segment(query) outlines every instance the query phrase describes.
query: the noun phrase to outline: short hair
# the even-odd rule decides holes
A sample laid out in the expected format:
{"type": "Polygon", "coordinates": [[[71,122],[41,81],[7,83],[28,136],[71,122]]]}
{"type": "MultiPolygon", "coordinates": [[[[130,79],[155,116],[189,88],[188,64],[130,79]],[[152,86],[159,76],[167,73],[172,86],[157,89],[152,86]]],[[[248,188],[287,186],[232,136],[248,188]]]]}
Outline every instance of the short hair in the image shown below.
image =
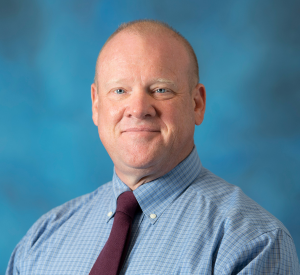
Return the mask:
{"type": "Polygon", "coordinates": [[[187,51],[188,55],[189,55],[192,68],[192,72],[193,76],[189,77],[191,78],[195,77],[198,84],[199,80],[199,68],[197,58],[195,53],[191,45],[186,38],[168,24],[164,22],[156,20],[148,19],[144,19],[142,20],[136,20],[121,24],[111,35],[107,40],[103,46],[98,56],[96,66],[94,82],[96,83],[97,79],[97,70],[99,57],[101,53],[105,47],[108,42],[119,33],[126,30],[132,32],[142,35],[143,34],[154,33],[161,33],[162,31],[166,31],[170,34],[184,46],[187,51]]]}

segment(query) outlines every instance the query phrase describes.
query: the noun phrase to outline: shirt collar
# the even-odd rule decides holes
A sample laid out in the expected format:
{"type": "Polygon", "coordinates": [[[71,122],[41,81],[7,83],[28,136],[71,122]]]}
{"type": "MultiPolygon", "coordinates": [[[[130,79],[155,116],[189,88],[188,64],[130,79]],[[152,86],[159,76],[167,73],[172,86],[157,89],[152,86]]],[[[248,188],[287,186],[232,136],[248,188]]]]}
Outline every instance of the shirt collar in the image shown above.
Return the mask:
{"type": "Polygon", "coordinates": [[[111,198],[108,210],[108,216],[106,221],[108,222],[114,215],[116,210],[117,204],[117,200],[119,196],[120,195],[126,191],[131,191],[131,189],[124,183],[121,180],[117,175],[114,168],[114,171],[112,181],[112,198],[111,198]]]}
{"type": "MultiPolygon", "coordinates": [[[[153,225],[156,222],[165,210],[194,180],[200,173],[202,165],[196,149],[194,146],[194,148],[187,158],[185,159],[169,172],[163,176],[157,179],[139,186],[136,190],[133,191],[136,198],[144,214],[153,225]]],[[[112,183],[113,189],[113,195],[110,206],[110,211],[114,214],[116,210],[116,203],[119,195],[126,191],[130,191],[130,188],[124,183],[120,179],[114,171],[112,183]]],[[[113,215],[106,220],[108,221],[113,215]]]]}

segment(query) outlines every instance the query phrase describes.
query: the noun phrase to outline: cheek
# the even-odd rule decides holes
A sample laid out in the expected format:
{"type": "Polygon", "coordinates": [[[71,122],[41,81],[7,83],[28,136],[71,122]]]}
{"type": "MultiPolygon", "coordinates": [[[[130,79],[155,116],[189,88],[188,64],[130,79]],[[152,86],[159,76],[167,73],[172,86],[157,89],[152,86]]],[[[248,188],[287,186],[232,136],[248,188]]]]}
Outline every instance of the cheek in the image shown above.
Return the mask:
{"type": "Polygon", "coordinates": [[[180,112],[176,112],[176,121],[174,121],[175,139],[178,146],[185,146],[192,140],[193,140],[195,125],[193,113],[191,111],[188,107],[190,107],[187,105],[180,109],[180,112]]]}
{"type": "Polygon", "coordinates": [[[106,101],[104,101],[99,104],[99,120],[101,125],[101,121],[107,128],[115,127],[116,124],[121,120],[123,115],[123,111],[122,106],[120,106],[114,102],[113,103],[108,100],[106,101]]]}
{"type": "Polygon", "coordinates": [[[180,102],[180,104],[165,105],[162,109],[161,116],[161,118],[167,126],[169,128],[171,128],[176,131],[181,131],[189,129],[194,126],[194,121],[193,108],[190,102],[188,101],[184,101],[186,102],[180,102]]]}

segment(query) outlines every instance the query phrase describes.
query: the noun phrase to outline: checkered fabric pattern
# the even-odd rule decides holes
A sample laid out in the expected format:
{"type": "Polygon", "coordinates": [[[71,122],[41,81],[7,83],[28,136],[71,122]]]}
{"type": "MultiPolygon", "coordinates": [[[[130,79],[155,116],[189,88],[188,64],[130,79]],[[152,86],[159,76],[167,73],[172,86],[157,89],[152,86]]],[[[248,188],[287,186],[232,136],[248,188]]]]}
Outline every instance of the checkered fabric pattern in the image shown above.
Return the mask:
{"type": "MultiPolygon", "coordinates": [[[[134,218],[130,243],[126,259],[120,274],[140,275],[145,274],[254,274],[289,274],[300,275],[300,267],[292,237],[282,223],[244,194],[240,188],[230,184],[203,168],[195,148],[191,154],[169,173],[158,179],[140,186],[134,192],[141,208],[134,218]]],[[[68,202],[52,210],[40,218],[31,228],[12,253],[6,274],[39,275],[88,274],[109,236],[113,222],[118,195],[130,189],[114,173],[112,181],[99,187],[96,191],[68,202]]]]}

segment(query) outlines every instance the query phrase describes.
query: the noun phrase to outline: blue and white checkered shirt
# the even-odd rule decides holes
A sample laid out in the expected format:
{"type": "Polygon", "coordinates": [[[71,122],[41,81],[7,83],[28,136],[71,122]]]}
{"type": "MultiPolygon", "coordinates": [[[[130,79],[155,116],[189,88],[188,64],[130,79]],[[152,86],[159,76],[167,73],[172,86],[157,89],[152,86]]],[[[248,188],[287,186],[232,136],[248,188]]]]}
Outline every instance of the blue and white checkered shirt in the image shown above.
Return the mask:
{"type": "MultiPolygon", "coordinates": [[[[299,263],[293,241],[288,231],[282,223],[244,194],[239,188],[228,183],[213,174],[202,166],[195,148],[188,157],[170,172],[158,179],[140,186],[134,192],[142,210],[134,218],[130,245],[121,274],[168,274],[286,274],[300,275],[299,263]]],[[[17,246],[11,257],[6,274],[51,275],[71,275],[88,274],[109,236],[112,227],[118,195],[130,189],[114,174],[112,181],[101,186],[93,193],[77,198],[54,209],[43,216],[35,223],[17,246]]]]}

